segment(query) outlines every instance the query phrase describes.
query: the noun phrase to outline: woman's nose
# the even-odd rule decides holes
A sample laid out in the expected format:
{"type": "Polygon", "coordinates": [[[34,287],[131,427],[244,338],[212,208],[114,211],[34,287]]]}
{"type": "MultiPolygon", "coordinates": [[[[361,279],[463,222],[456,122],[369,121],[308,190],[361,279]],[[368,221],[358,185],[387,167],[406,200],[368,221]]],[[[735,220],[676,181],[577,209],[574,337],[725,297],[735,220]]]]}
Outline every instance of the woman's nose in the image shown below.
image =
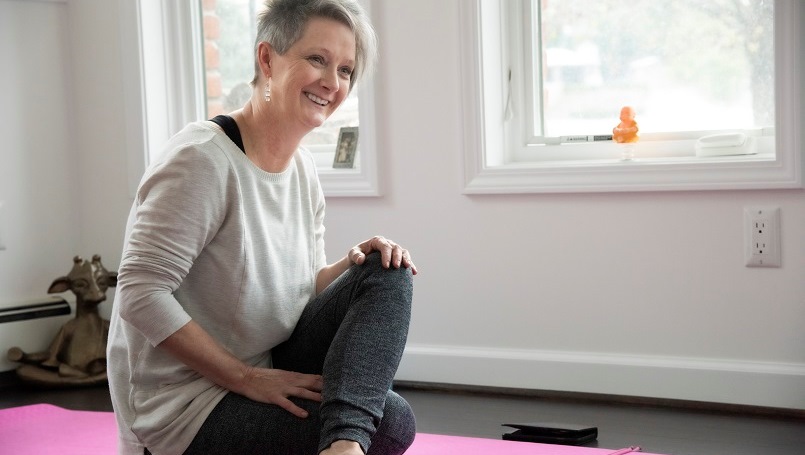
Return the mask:
{"type": "Polygon", "coordinates": [[[336,92],[339,90],[340,86],[340,81],[339,81],[337,68],[325,68],[322,72],[322,86],[329,90],[329,91],[336,92]]]}

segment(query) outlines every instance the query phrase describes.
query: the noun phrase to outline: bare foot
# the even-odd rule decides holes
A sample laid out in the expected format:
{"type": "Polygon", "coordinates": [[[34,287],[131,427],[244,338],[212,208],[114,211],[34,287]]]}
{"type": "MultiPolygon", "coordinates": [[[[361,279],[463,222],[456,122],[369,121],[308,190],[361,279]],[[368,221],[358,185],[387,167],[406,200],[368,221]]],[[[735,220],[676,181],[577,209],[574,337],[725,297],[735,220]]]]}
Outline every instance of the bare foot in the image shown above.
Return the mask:
{"type": "Polygon", "coordinates": [[[358,443],[354,441],[346,440],[338,440],[333,442],[330,447],[322,451],[320,455],[365,455],[358,443]]]}

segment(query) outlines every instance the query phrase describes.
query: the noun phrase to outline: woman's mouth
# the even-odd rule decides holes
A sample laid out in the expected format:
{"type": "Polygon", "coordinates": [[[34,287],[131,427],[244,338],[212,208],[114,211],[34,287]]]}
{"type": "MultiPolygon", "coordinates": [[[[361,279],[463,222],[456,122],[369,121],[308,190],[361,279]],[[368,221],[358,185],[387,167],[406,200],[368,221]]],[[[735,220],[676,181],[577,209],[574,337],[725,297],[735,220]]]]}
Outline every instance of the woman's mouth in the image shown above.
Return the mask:
{"type": "Polygon", "coordinates": [[[330,102],[319,97],[309,92],[305,92],[305,95],[311,100],[317,104],[321,106],[327,106],[330,102]]]}

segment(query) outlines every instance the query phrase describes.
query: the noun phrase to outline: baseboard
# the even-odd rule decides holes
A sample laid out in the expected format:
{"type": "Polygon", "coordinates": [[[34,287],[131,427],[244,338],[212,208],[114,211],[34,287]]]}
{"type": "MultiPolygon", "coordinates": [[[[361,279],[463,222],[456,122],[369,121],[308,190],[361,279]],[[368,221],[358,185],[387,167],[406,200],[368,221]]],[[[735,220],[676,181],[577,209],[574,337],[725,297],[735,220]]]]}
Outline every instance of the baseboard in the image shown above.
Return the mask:
{"type": "Polygon", "coordinates": [[[408,345],[396,377],[396,381],[562,392],[682,401],[796,410],[805,410],[805,365],[773,363],[727,361],[715,359],[686,358],[567,352],[469,348],[445,346],[408,345]]]}
{"type": "Polygon", "coordinates": [[[632,406],[643,407],[650,407],[707,413],[805,420],[805,410],[706,402],[604,394],[599,394],[499,387],[465,385],[399,380],[394,380],[394,389],[402,392],[411,390],[449,394],[495,397],[508,397],[558,402],[632,406]]]}
{"type": "Polygon", "coordinates": [[[0,391],[20,386],[22,384],[19,378],[14,370],[0,372],[0,391]]]}

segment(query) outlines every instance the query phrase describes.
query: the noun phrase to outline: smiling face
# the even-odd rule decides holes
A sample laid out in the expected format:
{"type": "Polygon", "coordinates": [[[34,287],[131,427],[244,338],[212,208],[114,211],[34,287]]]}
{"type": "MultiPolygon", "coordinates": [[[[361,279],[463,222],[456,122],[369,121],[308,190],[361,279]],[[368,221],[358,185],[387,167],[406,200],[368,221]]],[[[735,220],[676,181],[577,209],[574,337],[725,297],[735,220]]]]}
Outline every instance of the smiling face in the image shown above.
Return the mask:
{"type": "Polygon", "coordinates": [[[355,36],[348,26],[334,20],[322,18],[312,18],[308,23],[302,36],[284,55],[273,54],[271,60],[271,103],[283,120],[295,123],[306,132],[321,125],[340,105],[349,93],[351,76],[355,65],[356,53],[355,36]]]}

